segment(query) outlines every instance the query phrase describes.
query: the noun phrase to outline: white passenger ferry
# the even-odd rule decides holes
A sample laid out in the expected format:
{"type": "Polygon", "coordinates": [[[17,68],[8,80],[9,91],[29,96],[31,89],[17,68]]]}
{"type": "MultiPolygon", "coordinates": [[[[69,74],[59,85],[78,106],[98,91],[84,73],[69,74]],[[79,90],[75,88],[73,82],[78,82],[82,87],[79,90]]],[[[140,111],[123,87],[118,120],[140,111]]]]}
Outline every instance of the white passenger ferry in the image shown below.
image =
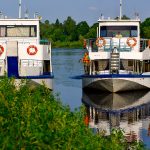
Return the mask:
{"type": "Polygon", "coordinates": [[[83,59],[85,74],[81,76],[82,80],[83,88],[90,88],[97,89],[105,91],[114,92],[133,90],[138,90],[143,89],[150,88],[150,41],[146,39],[140,39],[140,21],[137,17],[131,20],[113,19],[106,19],[102,18],[98,20],[97,37],[96,39],[89,39],[85,41],[84,45],[87,50],[86,55],[83,59]]]}
{"type": "Polygon", "coordinates": [[[52,89],[53,71],[52,73],[51,51],[51,44],[49,41],[45,40],[40,40],[40,23],[39,25],[40,20],[38,16],[36,16],[36,14],[34,19],[25,18],[21,18],[20,14],[18,19],[11,19],[5,16],[1,13],[0,16],[0,76],[2,77],[6,75],[6,76],[10,77],[14,77],[17,81],[21,79],[31,79],[31,83],[39,84],[43,84],[43,83],[50,89],[52,89]]]}

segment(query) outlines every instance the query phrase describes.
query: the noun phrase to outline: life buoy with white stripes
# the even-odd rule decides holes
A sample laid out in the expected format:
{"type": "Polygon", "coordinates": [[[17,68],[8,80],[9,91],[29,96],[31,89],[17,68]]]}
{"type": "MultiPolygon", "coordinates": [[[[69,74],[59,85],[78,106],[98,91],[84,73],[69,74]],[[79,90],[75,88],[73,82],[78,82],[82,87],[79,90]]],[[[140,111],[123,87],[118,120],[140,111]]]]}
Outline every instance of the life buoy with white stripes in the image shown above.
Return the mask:
{"type": "Polygon", "coordinates": [[[133,48],[135,45],[136,47],[137,41],[134,37],[130,37],[126,40],[128,41],[126,42],[128,46],[133,48]],[[133,41],[132,43],[130,42],[133,41]]]}
{"type": "Polygon", "coordinates": [[[30,55],[35,55],[38,51],[37,47],[34,45],[30,45],[27,49],[27,53],[30,55]]]}
{"type": "Polygon", "coordinates": [[[1,44],[0,46],[0,57],[2,55],[4,51],[4,48],[1,44]]]}
{"type": "Polygon", "coordinates": [[[106,44],[106,40],[102,37],[100,37],[96,39],[96,43],[97,47],[101,47],[105,45],[106,44]]]}

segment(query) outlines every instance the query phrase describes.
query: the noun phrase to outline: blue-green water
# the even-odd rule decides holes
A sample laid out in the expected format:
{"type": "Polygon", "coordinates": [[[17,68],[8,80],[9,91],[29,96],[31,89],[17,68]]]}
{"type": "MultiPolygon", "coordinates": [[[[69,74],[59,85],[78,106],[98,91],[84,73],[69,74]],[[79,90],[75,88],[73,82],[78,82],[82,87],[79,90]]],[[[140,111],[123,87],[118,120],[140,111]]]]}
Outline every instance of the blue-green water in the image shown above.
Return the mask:
{"type": "Polygon", "coordinates": [[[108,93],[104,93],[92,91],[82,91],[82,81],[80,80],[71,79],[70,77],[83,74],[83,68],[82,63],[78,61],[82,58],[85,51],[80,49],[52,49],[52,59],[54,75],[55,76],[54,83],[54,93],[57,93],[64,104],[70,105],[71,110],[80,106],[84,103],[87,108],[87,112],[89,116],[90,120],[89,126],[97,131],[105,130],[108,135],[110,134],[110,130],[115,127],[119,127],[124,129],[127,138],[129,142],[134,140],[134,139],[143,141],[145,145],[150,148],[150,91],[136,91],[120,93],[116,94],[108,93]]]}
{"type": "Polygon", "coordinates": [[[81,89],[82,85],[81,84],[81,80],[74,80],[70,78],[75,75],[83,74],[82,64],[79,61],[83,55],[84,51],[85,50],[75,49],[53,49],[52,52],[52,60],[54,76],[54,92],[59,94],[59,96],[65,104],[71,105],[70,106],[72,110],[82,105],[81,104],[82,91],[81,89]]]}

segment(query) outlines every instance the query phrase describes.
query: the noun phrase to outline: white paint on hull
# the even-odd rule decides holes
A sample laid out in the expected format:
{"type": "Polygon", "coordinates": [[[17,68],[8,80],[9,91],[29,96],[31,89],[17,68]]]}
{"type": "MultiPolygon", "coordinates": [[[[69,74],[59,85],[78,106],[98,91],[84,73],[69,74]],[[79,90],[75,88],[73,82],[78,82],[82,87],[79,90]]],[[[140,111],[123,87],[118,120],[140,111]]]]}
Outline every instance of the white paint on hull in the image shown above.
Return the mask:
{"type": "Polygon", "coordinates": [[[148,89],[150,88],[150,78],[83,78],[82,81],[82,87],[84,88],[88,88],[86,87],[96,89],[104,91],[114,92],[125,91],[133,90],[148,89]]]}
{"type": "MultiPolygon", "coordinates": [[[[33,88],[31,87],[34,87],[40,85],[46,85],[44,86],[51,90],[53,90],[53,79],[49,78],[47,79],[30,79],[28,80],[29,82],[28,81],[29,87],[33,88]]],[[[21,79],[15,79],[17,87],[18,86],[21,84],[21,79]]]]}
{"type": "Polygon", "coordinates": [[[51,90],[53,89],[53,79],[32,79],[32,82],[34,82],[41,85],[44,85],[51,90]]]}

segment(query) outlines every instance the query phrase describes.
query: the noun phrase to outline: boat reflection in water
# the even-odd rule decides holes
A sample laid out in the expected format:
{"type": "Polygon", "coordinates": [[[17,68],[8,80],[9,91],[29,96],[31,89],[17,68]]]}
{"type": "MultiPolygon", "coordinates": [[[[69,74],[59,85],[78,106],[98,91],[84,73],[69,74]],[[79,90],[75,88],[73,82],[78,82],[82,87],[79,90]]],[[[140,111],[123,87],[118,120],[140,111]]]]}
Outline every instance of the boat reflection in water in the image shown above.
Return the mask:
{"type": "Polygon", "coordinates": [[[95,131],[101,131],[105,132],[106,136],[110,134],[112,128],[118,128],[118,127],[124,130],[125,132],[125,136],[129,143],[135,140],[142,140],[149,148],[150,146],[150,91],[137,91],[118,93],[98,93],[87,91],[83,91],[82,100],[82,101],[85,105],[87,109],[87,113],[89,118],[89,127],[95,129],[97,130],[95,131]]]}

